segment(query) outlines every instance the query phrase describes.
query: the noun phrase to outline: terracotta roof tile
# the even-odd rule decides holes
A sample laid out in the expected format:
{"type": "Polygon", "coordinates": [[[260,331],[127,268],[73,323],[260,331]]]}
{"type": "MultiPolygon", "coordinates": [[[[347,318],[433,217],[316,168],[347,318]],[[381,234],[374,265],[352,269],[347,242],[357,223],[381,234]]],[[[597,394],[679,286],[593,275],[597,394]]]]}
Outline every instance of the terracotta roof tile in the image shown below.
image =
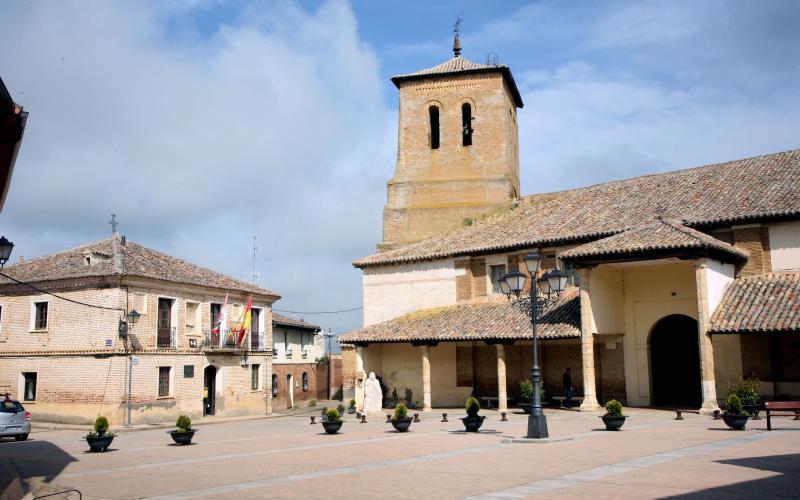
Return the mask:
{"type": "Polygon", "coordinates": [[[744,261],[749,257],[747,253],[727,243],[706,234],[687,227],[676,221],[658,218],[653,221],[631,229],[575,247],[561,254],[561,258],[571,260],[580,260],[610,258],[621,255],[644,254],[660,251],[680,251],[684,250],[695,251],[699,250],[709,251],[735,261],[744,261]]]}
{"type": "Polygon", "coordinates": [[[438,259],[447,257],[590,240],[611,235],[641,225],[642,220],[651,220],[657,216],[679,220],[690,226],[697,227],[735,223],[774,217],[800,216],[800,150],[785,152],[696,168],[611,182],[583,188],[528,196],[518,207],[481,220],[473,226],[461,227],[423,241],[356,260],[353,265],[360,267],[438,259]]]}
{"type": "Polygon", "coordinates": [[[714,333],[788,332],[800,332],[800,273],[775,273],[763,275],[742,277],[734,280],[728,287],[722,300],[714,312],[710,321],[709,332],[714,333]]]}
{"type": "MultiPolygon", "coordinates": [[[[77,278],[122,275],[143,277],[178,283],[183,283],[227,290],[234,290],[279,297],[275,292],[238,280],[217,272],[143,246],[128,240],[123,244],[112,237],[108,239],[8,266],[3,270],[7,274],[22,281],[32,283],[77,278]],[[93,255],[103,257],[92,261],[92,265],[87,265],[85,258],[93,255]],[[119,250],[119,270],[115,264],[115,245],[119,250]]],[[[0,285],[11,283],[10,280],[0,277],[0,285]]]]}
{"type": "Polygon", "coordinates": [[[280,314],[273,311],[273,325],[285,326],[313,330],[321,330],[321,327],[319,325],[313,324],[306,322],[302,319],[297,319],[280,314]]]}
{"type": "MultiPolygon", "coordinates": [[[[380,323],[354,331],[339,337],[339,343],[376,342],[447,341],[497,340],[523,340],[532,338],[530,321],[528,317],[516,309],[503,297],[494,297],[484,301],[464,303],[417,311],[380,323]]],[[[538,323],[537,337],[543,339],[580,338],[580,310],[579,293],[575,287],[565,291],[560,300],[546,311],[538,323]]]]}

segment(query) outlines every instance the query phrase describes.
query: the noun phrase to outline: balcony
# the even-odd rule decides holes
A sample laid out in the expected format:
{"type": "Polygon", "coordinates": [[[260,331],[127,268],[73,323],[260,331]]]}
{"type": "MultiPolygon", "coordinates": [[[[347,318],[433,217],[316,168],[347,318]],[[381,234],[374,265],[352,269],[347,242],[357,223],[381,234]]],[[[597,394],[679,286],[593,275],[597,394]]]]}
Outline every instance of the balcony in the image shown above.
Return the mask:
{"type": "Polygon", "coordinates": [[[242,343],[237,345],[237,341],[239,332],[230,330],[211,330],[213,331],[204,330],[204,340],[202,344],[202,350],[207,351],[234,351],[255,350],[262,350],[260,342],[260,335],[258,331],[252,332],[250,341],[243,339],[242,343]]]}
{"type": "Polygon", "coordinates": [[[250,333],[250,344],[251,350],[261,350],[260,336],[260,332],[253,329],[250,333]]]}
{"type": "Polygon", "coordinates": [[[176,349],[176,327],[170,328],[157,328],[157,348],[176,349]]]}

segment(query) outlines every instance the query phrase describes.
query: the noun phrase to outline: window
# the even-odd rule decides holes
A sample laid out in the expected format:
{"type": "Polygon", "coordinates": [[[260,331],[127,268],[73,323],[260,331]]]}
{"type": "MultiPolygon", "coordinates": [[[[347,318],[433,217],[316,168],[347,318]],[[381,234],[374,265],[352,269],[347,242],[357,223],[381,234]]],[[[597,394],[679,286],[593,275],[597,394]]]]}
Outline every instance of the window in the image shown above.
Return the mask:
{"type": "Polygon", "coordinates": [[[272,395],[273,397],[277,397],[278,389],[278,378],[277,374],[273,374],[272,377],[272,395]]]}
{"type": "Polygon", "coordinates": [[[170,375],[171,367],[159,367],[158,394],[159,397],[166,397],[170,395],[170,375]]]}
{"type": "Polygon", "coordinates": [[[166,298],[159,298],[158,301],[157,328],[157,347],[162,348],[167,348],[174,347],[173,343],[172,314],[172,308],[174,300],[166,298]]]}
{"type": "Polygon", "coordinates": [[[27,372],[22,374],[24,379],[23,396],[24,401],[36,401],[37,383],[37,373],[33,372],[27,372]]]}
{"type": "Polygon", "coordinates": [[[253,364],[251,367],[251,390],[255,391],[259,390],[259,386],[260,364],[253,364]]]}
{"type": "Polygon", "coordinates": [[[431,149],[438,149],[440,145],[440,133],[439,112],[439,108],[435,106],[430,106],[429,109],[430,131],[430,145],[431,149]]]}
{"type": "Polygon", "coordinates": [[[48,302],[34,302],[34,330],[47,330],[48,314],[48,302]]]}
{"type": "Polygon", "coordinates": [[[307,392],[308,388],[308,376],[307,372],[303,372],[302,375],[302,390],[303,392],[307,392]]]}
{"type": "Polygon", "coordinates": [[[2,306],[0,306],[0,333],[2,333],[2,306]]]}
{"type": "Polygon", "coordinates": [[[261,350],[260,325],[261,310],[257,308],[252,308],[251,313],[251,325],[250,332],[251,350],[261,350]]]}
{"type": "Polygon", "coordinates": [[[472,120],[471,105],[468,103],[464,103],[462,106],[462,146],[468,146],[472,145],[472,133],[473,135],[472,120]]]}
{"type": "Polygon", "coordinates": [[[505,265],[494,265],[490,266],[490,274],[492,289],[492,293],[498,294],[502,293],[500,286],[500,279],[505,275],[506,271],[505,265]]]}

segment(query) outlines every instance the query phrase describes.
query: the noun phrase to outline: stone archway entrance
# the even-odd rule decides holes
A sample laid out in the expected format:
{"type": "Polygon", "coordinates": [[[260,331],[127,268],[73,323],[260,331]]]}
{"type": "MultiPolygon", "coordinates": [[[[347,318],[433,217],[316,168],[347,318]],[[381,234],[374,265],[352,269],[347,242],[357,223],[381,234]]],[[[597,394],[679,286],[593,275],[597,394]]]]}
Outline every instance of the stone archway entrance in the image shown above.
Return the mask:
{"type": "Polygon", "coordinates": [[[653,406],[682,406],[688,408],[699,408],[702,402],[698,334],[698,324],[696,320],[685,315],[675,314],[663,318],[656,323],[650,334],[649,345],[651,372],[652,402],[653,406]]]}

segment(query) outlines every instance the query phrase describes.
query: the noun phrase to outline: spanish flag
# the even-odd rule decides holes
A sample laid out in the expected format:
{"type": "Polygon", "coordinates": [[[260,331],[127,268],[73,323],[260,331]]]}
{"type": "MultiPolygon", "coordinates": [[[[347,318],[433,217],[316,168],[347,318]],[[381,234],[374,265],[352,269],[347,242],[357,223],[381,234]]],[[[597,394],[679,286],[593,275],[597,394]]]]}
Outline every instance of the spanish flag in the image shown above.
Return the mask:
{"type": "Polygon", "coordinates": [[[252,295],[250,295],[245,309],[239,330],[239,335],[238,339],[237,344],[241,345],[244,338],[247,330],[251,328],[252,312],[252,295]]]}

